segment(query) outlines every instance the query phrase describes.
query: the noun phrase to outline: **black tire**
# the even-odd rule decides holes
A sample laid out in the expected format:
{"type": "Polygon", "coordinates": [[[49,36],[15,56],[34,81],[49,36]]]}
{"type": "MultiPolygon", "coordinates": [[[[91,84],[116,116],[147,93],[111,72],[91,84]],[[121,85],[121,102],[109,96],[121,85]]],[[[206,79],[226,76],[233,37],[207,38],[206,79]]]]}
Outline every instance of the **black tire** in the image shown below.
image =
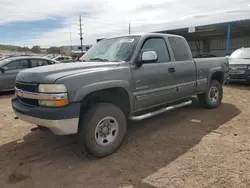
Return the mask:
{"type": "Polygon", "coordinates": [[[212,109],[217,108],[221,103],[223,96],[223,89],[221,83],[220,83],[216,80],[212,80],[209,86],[207,91],[205,93],[201,94],[198,95],[198,99],[201,106],[205,108],[212,109]],[[217,100],[211,100],[211,98],[210,96],[212,91],[210,90],[215,88],[216,88],[218,92],[218,95],[217,100]]]}
{"type": "Polygon", "coordinates": [[[108,103],[101,103],[95,105],[84,115],[82,117],[80,121],[79,140],[80,148],[81,146],[84,151],[85,147],[89,153],[98,158],[105,157],[112,154],[118,150],[122,143],[126,134],[127,130],[127,120],[124,113],[123,112],[120,108],[112,104],[108,103]],[[96,140],[96,128],[101,120],[107,117],[107,118],[111,117],[115,119],[118,125],[118,129],[117,134],[113,142],[110,142],[110,145],[105,146],[101,146],[96,140]]]}

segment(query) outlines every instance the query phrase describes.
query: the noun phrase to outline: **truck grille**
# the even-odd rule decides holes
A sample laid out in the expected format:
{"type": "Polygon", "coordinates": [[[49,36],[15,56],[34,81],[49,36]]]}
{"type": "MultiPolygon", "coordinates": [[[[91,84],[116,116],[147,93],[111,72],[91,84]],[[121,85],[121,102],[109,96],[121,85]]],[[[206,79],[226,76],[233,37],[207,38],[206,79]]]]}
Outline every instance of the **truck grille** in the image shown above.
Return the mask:
{"type": "Polygon", "coordinates": [[[29,83],[16,82],[15,85],[15,87],[24,91],[33,92],[37,92],[38,90],[38,85],[37,84],[29,83]]]}
{"type": "Polygon", "coordinates": [[[230,70],[236,68],[238,70],[244,70],[248,68],[248,66],[246,65],[231,65],[229,66],[230,70]]]}
{"type": "MultiPolygon", "coordinates": [[[[38,85],[36,84],[28,83],[16,82],[15,85],[15,87],[21,90],[31,92],[37,92],[38,90],[38,85]]],[[[31,105],[33,106],[37,106],[38,104],[38,100],[32,99],[22,98],[18,96],[18,100],[25,104],[31,105]]]]}
{"type": "Polygon", "coordinates": [[[246,79],[246,75],[242,74],[238,74],[240,75],[230,75],[230,78],[233,79],[246,79]]]}

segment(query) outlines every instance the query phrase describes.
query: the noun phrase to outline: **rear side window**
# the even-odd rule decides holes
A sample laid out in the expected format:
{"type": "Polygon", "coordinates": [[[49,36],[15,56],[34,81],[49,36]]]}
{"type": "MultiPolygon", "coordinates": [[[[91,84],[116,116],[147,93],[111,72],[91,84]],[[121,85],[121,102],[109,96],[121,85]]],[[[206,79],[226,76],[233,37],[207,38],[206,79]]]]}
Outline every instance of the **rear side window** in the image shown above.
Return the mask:
{"type": "Polygon", "coordinates": [[[31,66],[34,67],[42,66],[49,65],[49,62],[47,60],[41,59],[31,59],[31,66]]]}
{"type": "Polygon", "coordinates": [[[151,38],[147,39],[143,46],[141,50],[142,52],[149,51],[155,51],[158,57],[157,63],[163,62],[167,62],[171,60],[170,59],[167,47],[165,42],[163,38],[151,38]]]}
{"type": "Polygon", "coordinates": [[[189,50],[187,48],[186,44],[181,38],[173,37],[169,37],[169,41],[173,51],[174,55],[176,61],[184,61],[189,60],[189,50]]]}

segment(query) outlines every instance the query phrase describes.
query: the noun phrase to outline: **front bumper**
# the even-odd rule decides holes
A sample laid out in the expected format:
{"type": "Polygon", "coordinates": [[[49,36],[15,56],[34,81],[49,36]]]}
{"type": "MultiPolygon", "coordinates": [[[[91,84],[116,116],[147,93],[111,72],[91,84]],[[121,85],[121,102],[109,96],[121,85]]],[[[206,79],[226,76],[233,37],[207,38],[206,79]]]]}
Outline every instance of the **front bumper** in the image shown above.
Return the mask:
{"type": "Polygon", "coordinates": [[[12,101],[12,107],[16,114],[20,119],[29,123],[38,125],[46,127],[51,130],[54,134],[59,135],[64,135],[73,134],[77,133],[78,129],[79,118],[80,108],[80,103],[72,103],[66,106],[57,108],[55,107],[45,107],[26,105],[17,99],[17,97],[13,97],[11,103],[12,101]]]}

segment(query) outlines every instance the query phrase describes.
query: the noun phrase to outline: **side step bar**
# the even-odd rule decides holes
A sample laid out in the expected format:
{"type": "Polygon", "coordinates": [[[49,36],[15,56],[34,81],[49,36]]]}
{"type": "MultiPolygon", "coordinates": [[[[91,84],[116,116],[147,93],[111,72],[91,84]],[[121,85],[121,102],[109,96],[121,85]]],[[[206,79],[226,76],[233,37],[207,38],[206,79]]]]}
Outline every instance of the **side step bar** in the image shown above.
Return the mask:
{"type": "Polygon", "coordinates": [[[156,111],[141,115],[137,116],[130,116],[129,119],[131,120],[138,121],[149,118],[156,115],[169,111],[173,110],[174,109],[186,106],[192,104],[192,100],[187,100],[189,101],[182,102],[182,103],[171,106],[165,107],[156,111]]]}

